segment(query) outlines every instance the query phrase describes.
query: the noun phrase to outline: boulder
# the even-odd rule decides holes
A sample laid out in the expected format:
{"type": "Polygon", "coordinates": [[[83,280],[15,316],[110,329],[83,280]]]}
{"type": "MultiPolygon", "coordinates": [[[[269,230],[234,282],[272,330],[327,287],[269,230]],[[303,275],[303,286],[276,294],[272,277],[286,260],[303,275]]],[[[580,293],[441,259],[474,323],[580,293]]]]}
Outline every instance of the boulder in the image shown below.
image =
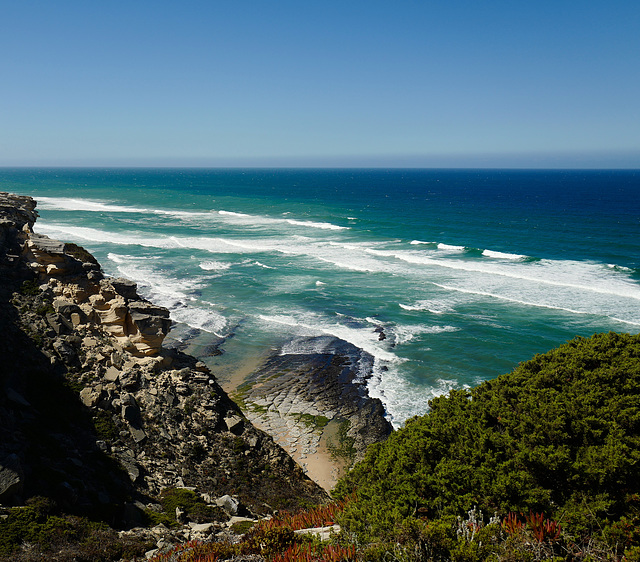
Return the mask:
{"type": "Polygon", "coordinates": [[[83,264],[71,256],[65,254],[65,244],[57,240],[54,240],[44,235],[30,233],[26,245],[25,251],[27,259],[29,260],[32,268],[40,273],[53,277],[58,277],[81,273],[83,264]]]}
{"type": "Polygon", "coordinates": [[[80,307],[74,302],[64,298],[58,297],[53,302],[53,307],[56,312],[64,316],[65,318],[70,319],[72,314],[75,313],[82,314],[80,307]]]}
{"type": "Polygon", "coordinates": [[[211,532],[211,530],[215,527],[214,523],[201,523],[189,522],[188,524],[192,531],[198,533],[206,534],[211,532]]]}
{"type": "Polygon", "coordinates": [[[240,508],[240,503],[237,499],[233,497],[228,495],[224,495],[216,500],[216,505],[221,508],[229,515],[234,516],[238,515],[240,508]]]}
{"type": "Polygon", "coordinates": [[[108,280],[115,292],[123,297],[128,300],[135,300],[139,298],[137,292],[137,284],[130,280],[123,278],[114,278],[108,280]]]}
{"type": "Polygon", "coordinates": [[[71,334],[74,330],[73,325],[70,321],[65,318],[62,314],[54,313],[50,313],[45,316],[48,323],[57,335],[71,334]]]}
{"type": "Polygon", "coordinates": [[[171,321],[169,317],[169,310],[163,307],[154,305],[145,301],[135,301],[129,303],[130,317],[137,333],[130,334],[130,339],[138,351],[144,355],[150,356],[158,354],[163,341],[171,326],[171,321]]]}
{"type": "Polygon", "coordinates": [[[104,375],[104,377],[107,381],[114,382],[118,379],[120,375],[120,371],[116,368],[112,366],[110,366],[106,371],[104,375]]]}
{"type": "Polygon", "coordinates": [[[230,415],[232,416],[225,417],[224,421],[229,431],[237,435],[241,434],[243,430],[244,424],[243,420],[240,416],[236,415],[230,415]]]}
{"type": "Polygon", "coordinates": [[[87,387],[83,389],[80,393],[80,399],[85,406],[92,408],[96,406],[100,400],[102,393],[102,385],[97,385],[95,388],[91,387],[87,387]]]}

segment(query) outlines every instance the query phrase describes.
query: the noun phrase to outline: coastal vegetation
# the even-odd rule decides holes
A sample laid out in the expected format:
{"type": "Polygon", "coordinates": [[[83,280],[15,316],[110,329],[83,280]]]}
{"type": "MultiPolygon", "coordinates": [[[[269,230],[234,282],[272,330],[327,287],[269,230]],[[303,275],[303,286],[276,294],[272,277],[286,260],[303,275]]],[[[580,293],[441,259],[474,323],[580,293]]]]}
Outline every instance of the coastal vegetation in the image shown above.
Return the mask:
{"type": "Polygon", "coordinates": [[[452,561],[630,561],[640,560],[640,481],[637,477],[640,437],[640,335],[608,333],[577,339],[519,365],[514,371],[470,390],[455,390],[432,401],[429,413],[411,420],[385,442],[371,447],[364,458],[339,482],[331,505],[295,513],[282,513],[249,529],[238,543],[185,543],[152,559],[202,561],[242,559],[246,555],[260,555],[267,561],[354,561],[371,562],[452,561]],[[295,533],[297,529],[330,525],[338,522],[342,530],[326,539],[295,533]]]}
{"type": "Polygon", "coordinates": [[[340,460],[346,464],[347,468],[350,468],[354,462],[356,454],[356,450],[354,447],[354,439],[348,436],[348,431],[350,427],[350,423],[349,420],[344,420],[339,423],[333,439],[329,438],[327,443],[327,447],[330,454],[335,460],[340,460]]]}
{"type": "MultiPolygon", "coordinates": [[[[640,335],[608,333],[574,340],[519,365],[512,372],[468,390],[455,390],[432,401],[428,414],[411,419],[385,442],[371,446],[365,457],[337,484],[333,504],[294,513],[281,512],[278,516],[253,526],[237,542],[185,543],[152,559],[201,561],[226,560],[252,555],[273,561],[437,561],[640,560],[640,480],[637,476],[640,457],[640,335]],[[342,530],[326,540],[294,532],[299,528],[339,524],[342,530]]],[[[143,544],[121,544],[106,526],[59,513],[41,499],[24,508],[15,508],[0,524],[1,554],[11,552],[27,536],[45,552],[51,548],[93,552],[96,544],[108,545],[107,552],[122,556],[143,544]]],[[[176,507],[192,513],[206,508],[194,493],[184,490],[166,490],[161,499],[162,511],[154,517],[169,526],[176,507]]]]}
{"type": "Polygon", "coordinates": [[[338,483],[333,495],[341,502],[333,506],[330,516],[282,515],[251,530],[232,550],[223,554],[220,546],[201,545],[184,560],[223,560],[246,552],[260,553],[268,560],[439,561],[640,560],[640,481],[637,468],[640,457],[640,335],[608,333],[574,340],[519,365],[515,370],[470,390],[455,390],[432,401],[428,414],[414,418],[385,442],[371,446],[365,457],[338,483]],[[339,522],[343,531],[324,545],[292,533],[295,528],[339,522]]]}
{"type": "Polygon", "coordinates": [[[423,559],[486,559],[492,552],[499,560],[514,542],[514,535],[528,533],[545,540],[547,555],[566,559],[596,548],[607,555],[603,559],[637,556],[640,539],[640,479],[637,475],[640,457],[640,336],[610,333],[575,339],[558,348],[523,363],[512,372],[470,390],[455,390],[431,401],[429,414],[411,419],[385,442],[371,446],[362,462],[341,480],[333,494],[339,499],[353,493],[357,499],[348,505],[340,519],[345,531],[362,543],[408,543],[408,550],[422,553],[423,559]],[[472,529],[475,534],[468,542],[484,555],[457,554],[463,543],[464,529],[472,529]]]}
{"type": "Polygon", "coordinates": [[[132,536],[119,536],[118,532],[103,522],[96,522],[84,517],[62,514],[53,501],[43,497],[32,497],[25,506],[11,508],[4,518],[0,520],[0,559],[15,562],[35,560],[48,560],[90,562],[104,562],[143,556],[145,552],[154,546],[153,542],[132,536]],[[29,549],[17,550],[21,544],[29,544],[29,549]]]}

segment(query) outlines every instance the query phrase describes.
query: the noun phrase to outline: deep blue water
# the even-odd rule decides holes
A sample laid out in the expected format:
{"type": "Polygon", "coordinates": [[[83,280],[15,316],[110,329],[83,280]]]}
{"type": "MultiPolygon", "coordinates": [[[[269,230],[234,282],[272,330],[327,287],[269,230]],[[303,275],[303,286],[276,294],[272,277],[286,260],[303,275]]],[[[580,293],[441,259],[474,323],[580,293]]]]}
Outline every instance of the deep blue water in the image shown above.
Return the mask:
{"type": "Polygon", "coordinates": [[[396,423],[425,410],[429,398],[454,386],[472,385],[512,369],[517,363],[575,337],[605,330],[640,332],[640,171],[410,170],[195,170],[0,169],[0,189],[38,198],[41,217],[35,231],[84,245],[98,257],[107,273],[135,279],[148,297],[170,308],[175,320],[223,337],[234,334],[224,345],[225,354],[210,363],[223,379],[241,365],[275,349],[308,352],[297,336],[330,334],[350,341],[376,356],[371,391],[382,399],[396,423]],[[382,326],[388,338],[381,342],[375,329],[382,326]]]}

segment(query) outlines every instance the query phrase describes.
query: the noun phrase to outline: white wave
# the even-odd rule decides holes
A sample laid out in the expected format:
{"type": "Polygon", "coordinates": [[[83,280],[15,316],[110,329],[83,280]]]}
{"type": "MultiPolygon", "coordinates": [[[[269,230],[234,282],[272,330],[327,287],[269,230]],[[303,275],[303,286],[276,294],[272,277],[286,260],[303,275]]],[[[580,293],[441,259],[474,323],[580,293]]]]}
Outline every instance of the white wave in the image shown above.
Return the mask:
{"type": "Polygon", "coordinates": [[[316,256],[319,261],[332,264],[342,269],[343,269],[361,272],[379,272],[380,268],[376,264],[366,265],[360,259],[358,263],[353,259],[349,260],[347,256],[343,260],[336,258],[324,257],[320,256],[316,256]]]}
{"type": "Polygon", "coordinates": [[[398,303],[401,308],[408,311],[424,311],[439,315],[442,314],[454,312],[454,308],[451,306],[436,300],[421,300],[412,305],[407,305],[402,303],[398,303]]]}
{"type": "Polygon", "coordinates": [[[227,322],[223,315],[209,307],[199,306],[193,292],[201,288],[206,280],[202,277],[190,277],[176,278],[168,275],[156,268],[150,267],[148,261],[141,261],[135,257],[110,253],[107,258],[115,264],[118,272],[125,277],[136,282],[140,293],[156,304],[168,308],[172,319],[198,329],[213,333],[218,336],[222,336],[226,326],[227,322]]]}
{"type": "Polygon", "coordinates": [[[153,209],[115,204],[111,201],[74,198],[41,196],[37,198],[40,208],[48,210],[61,210],[118,213],[149,213],[170,216],[189,222],[205,219],[209,221],[221,218],[245,224],[250,222],[254,225],[286,224],[308,228],[339,231],[340,230],[347,230],[351,227],[341,226],[326,222],[287,218],[278,218],[224,210],[198,211],[190,211],[175,209],[153,209]]]}
{"type": "Polygon", "coordinates": [[[227,326],[227,321],[224,316],[214,311],[194,306],[184,306],[171,309],[171,315],[174,320],[190,326],[213,334],[219,337],[224,337],[227,326]]]}
{"type": "Polygon", "coordinates": [[[203,219],[209,219],[216,218],[217,212],[212,210],[213,211],[188,211],[174,210],[154,209],[151,213],[158,215],[165,215],[187,220],[196,218],[203,219]]]}
{"type": "MultiPolygon", "coordinates": [[[[618,296],[640,300],[640,286],[630,281],[600,275],[598,265],[587,262],[543,260],[532,263],[486,263],[470,260],[448,260],[441,258],[433,258],[423,253],[398,251],[390,252],[380,252],[376,250],[368,250],[368,253],[378,253],[382,255],[391,256],[411,264],[433,266],[472,273],[484,274],[495,277],[504,277],[539,284],[618,296]]],[[[474,282],[478,277],[473,277],[474,282]]]]}
{"type": "Polygon", "coordinates": [[[117,245],[126,246],[137,245],[146,247],[167,248],[184,247],[174,239],[167,237],[149,237],[138,234],[130,233],[118,233],[100,230],[87,227],[77,227],[68,225],[52,224],[39,221],[36,225],[35,230],[40,233],[45,234],[52,237],[93,242],[106,243],[117,245]]]}
{"type": "Polygon", "coordinates": [[[191,223],[203,220],[207,222],[222,220],[227,223],[249,227],[255,227],[286,224],[308,228],[327,230],[345,230],[350,228],[328,223],[286,218],[277,218],[260,215],[254,215],[243,213],[223,210],[203,212],[199,211],[159,210],[151,211],[156,214],[172,216],[186,222],[191,223]]]}
{"type": "Polygon", "coordinates": [[[487,257],[499,259],[504,259],[515,260],[522,259],[526,257],[525,255],[515,254],[502,252],[485,249],[481,254],[487,257]]]}
{"type": "Polygon", "coordinates": [[[381,400],[390,416],[393,426],[397,429],[401,427],[406,420],[416,415],[422,415],[427,411],[429,401],[439,396],[448,394],[450,390],[462,387],[457,381],[444,379],[437,379],[432,387],[416,386],[398,373],[397,368],[388,366],[384,362],[376,361],[373,370],[373,375],[368,382],[368,391],[370,396],[381,400]]]}
{"type": "Polygon", "coordinates": [[[297,314],[284,314],[275,312],[271,314],[262,314],[257,317],[270,325],[275,324],[289,327],[292,334],[300,336],[315,336],[330,335],[348,342],[365,351],[371,355],[385,361],[392,363],[399,363],[405,361],[386,349],[379,342],[379,335],[368,326],[364,328],[357,328],[334,322],[328,319],[311,313],[297,314]]]}
{"type": "Polygon", "coordinates": [[[448,325],[442,326],[411,325],[397,325],[390,330],[392,333],[396,345],[401,345],[410,342],[420,335],[429,334],[437,334],[455,332],[461,329],[457,327],[448,325]]]}
{"type": "Polygon", "coordinates": [[[243,213],[228,211],[222,210],[218,210],[218,214],[225,216],[229,216],[247,218],[255,218],[248,214],[243,213]]]}
{"type": "Polygon", "coordinates": [[[315,286],[321,286],[326,285],[326,283],[321,281],[317,280],[315,284],[317,285],[315,286]]]}
{"type": "MultiPolygon", "coordinates": [[[[449,285],[434,283],[435,286],[448,290],[510,302],[521,305],[560,311],[578,315],[596,315],[607,316],[612,320],[632,325],[640,326],[640,320],[637,315],[637,309],[634,304],[634,308],[627,310],[632,316],[626,319],[618,318],[611,316],[610,313],[612,303],[606,300],[599,302],[590,301],[584,310],[577,307],[585,304],[580,298],[580,296],[575,297],[571,302],[578,306],[572,308],[563,304],[555,304],[549,301],[555,297],[552,294],[542,295],[539,301],[531,300],[526,300],[522,298],[476,289],[471,289],[449,285]]],[[[567,301],[560,298],[559,303],[567,301]]]]}
{"type": "Polygon", "coordinates": [[[412,245],[435,245],[438,243],[434,242],[430,242],[417,240],[413,240],[409,243],[412,245]]]}
{"type": "Polygon", "coordinates": [[[400,303],[398,303],[401,308],[408,311],[419,311],[424,310],[426,309],[418,305],[407,305],[400,303]]]}
{"type": "Polygon", "coordinates": [[[142,256],[124,255],[120,255],[112,253],[108,254],[108,258],[115,263],[125,263],[129,260],[137,260],[142,261],[149,260],[153,260],[158,259],[154,256],[142,256]]]}
{"type": "MultiPolygon", "coordinates": [[[[196,237],[161,236],[157,237],[147,236],[142,233],[131,232],[121,233],[105,231],[91,228],[38,222],[35,229],[40,233],[59,238],[111,244],[123,246],[138,246],[165,249],[173,249],[178,248],[204,250],[214,253],[232,253],[282,251],[284,254],[288,245],[284,244],[281,251],[276,244],[268,242],[262,243],[258,240],[254,241],[240,241],[220,238],[196,237]]],[[[288,246],[293,247],[289,242],[288,246]]]]}
{"type": "Polygon", "coordinates": [[[141,260],[137,257],[113,253],[109,253],[107,258],[116,264],[119,272],[124,276],[136,282],[140,285],[160,294],[169,299],[176,301],[188,299],[190,293],[203,287],[207,280],[204,276],[194,276],[175,278],[167,275],[158,268],[155,268],[149,260],[141,260]]]}
{"type": "Polygon", "coordinates": [[[262,263],[258,261],[251,262],[253,263],[251,264],[254,265],[261,267],[265,269],[276,269],[275,267],[269,266],[262,263]]]}
{"type": "Polygon", "coordinates": [[[629,273],[633,273],[634,269],[625,266],[621,266],[614,264],[606,264],[606,267],[611,270],[617,271],[618,272],[629,273]]]}
{"type": "Polygon", "coordinates": [[[618,318],[614,316],[610,316],[611,320],[625,324],[629,325],[640,326],[640,321],[634,321],[623,319],[618,318]]]}
{"type": "Polygon", "coordinates": [[[460,252],[465,250],[465,246],[451,245],[442,243],[438,243],[436,247],[440,250],[451,251],[460,252]]]}
{"type": "Polygon", "coordinates": [[[236,221],[244,224],[249,223],[254,225],[287,224],[294,226],[301,226],[306,228],[310,228],[326,230],[347,230],[351,227],[345,227],[326,222],[320,222],[297,219],[285,218],[278,218],[259,215],[255,215],[223,210],[219,210],[218,214],[229,219],[235,219],[236,221]]]}
{"type": "Polygon", "coordinates": [[[350,228],[323,222],[304,221],[291,219],[286,219],[285,222],[292,225],[329,230],[346,230],[350,228]]]}
{"type": "Polygon", "coordinates": [[[117,213],[148,213],[149,209],[122,205],[112,204],[112,202],[108,202],[97,200],[88,199],[45,197],[47,196],[39,196],[37,200],[38,202],[38,207],[47,210],[59,210],[82,211],[117,213]]]}
{"type": "Polygon", "coordinates": [[[231,266],[231,264],[217,261],[211,261],[207,260],[200,263],[199,266],[201,269],[209,271],[221,271],[228,270],[231,266]]]}

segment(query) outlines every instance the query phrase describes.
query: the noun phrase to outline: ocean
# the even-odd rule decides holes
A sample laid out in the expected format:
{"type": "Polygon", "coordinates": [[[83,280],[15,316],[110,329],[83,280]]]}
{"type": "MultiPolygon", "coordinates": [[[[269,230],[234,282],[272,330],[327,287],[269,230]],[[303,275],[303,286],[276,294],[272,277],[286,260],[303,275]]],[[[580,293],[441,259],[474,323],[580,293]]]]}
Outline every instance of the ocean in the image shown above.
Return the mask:
{"type": "Polygon", "coordinates": [[[513,369],[519,363],[574,338],[603,331],[640,332],[640,170],[585,170],[249,169],[16,169],[0,168],[0,190],[36,197],[40,215],[35,232],[83,245],[98,258],[106,274],[136,280],[142,295],[171,310],[174,338],[197,341],[196,349],[220,348],[222,355],[202,351],[202,357],[222,381],[228,381],[273,353],[305,353],[322,349],[331,336],[348,341],[375,357],[368,384],[371,395],[380,398],[396,428],[413,415],[425,413],[430,399],[453,388],[476,385],[513,369]]]}

